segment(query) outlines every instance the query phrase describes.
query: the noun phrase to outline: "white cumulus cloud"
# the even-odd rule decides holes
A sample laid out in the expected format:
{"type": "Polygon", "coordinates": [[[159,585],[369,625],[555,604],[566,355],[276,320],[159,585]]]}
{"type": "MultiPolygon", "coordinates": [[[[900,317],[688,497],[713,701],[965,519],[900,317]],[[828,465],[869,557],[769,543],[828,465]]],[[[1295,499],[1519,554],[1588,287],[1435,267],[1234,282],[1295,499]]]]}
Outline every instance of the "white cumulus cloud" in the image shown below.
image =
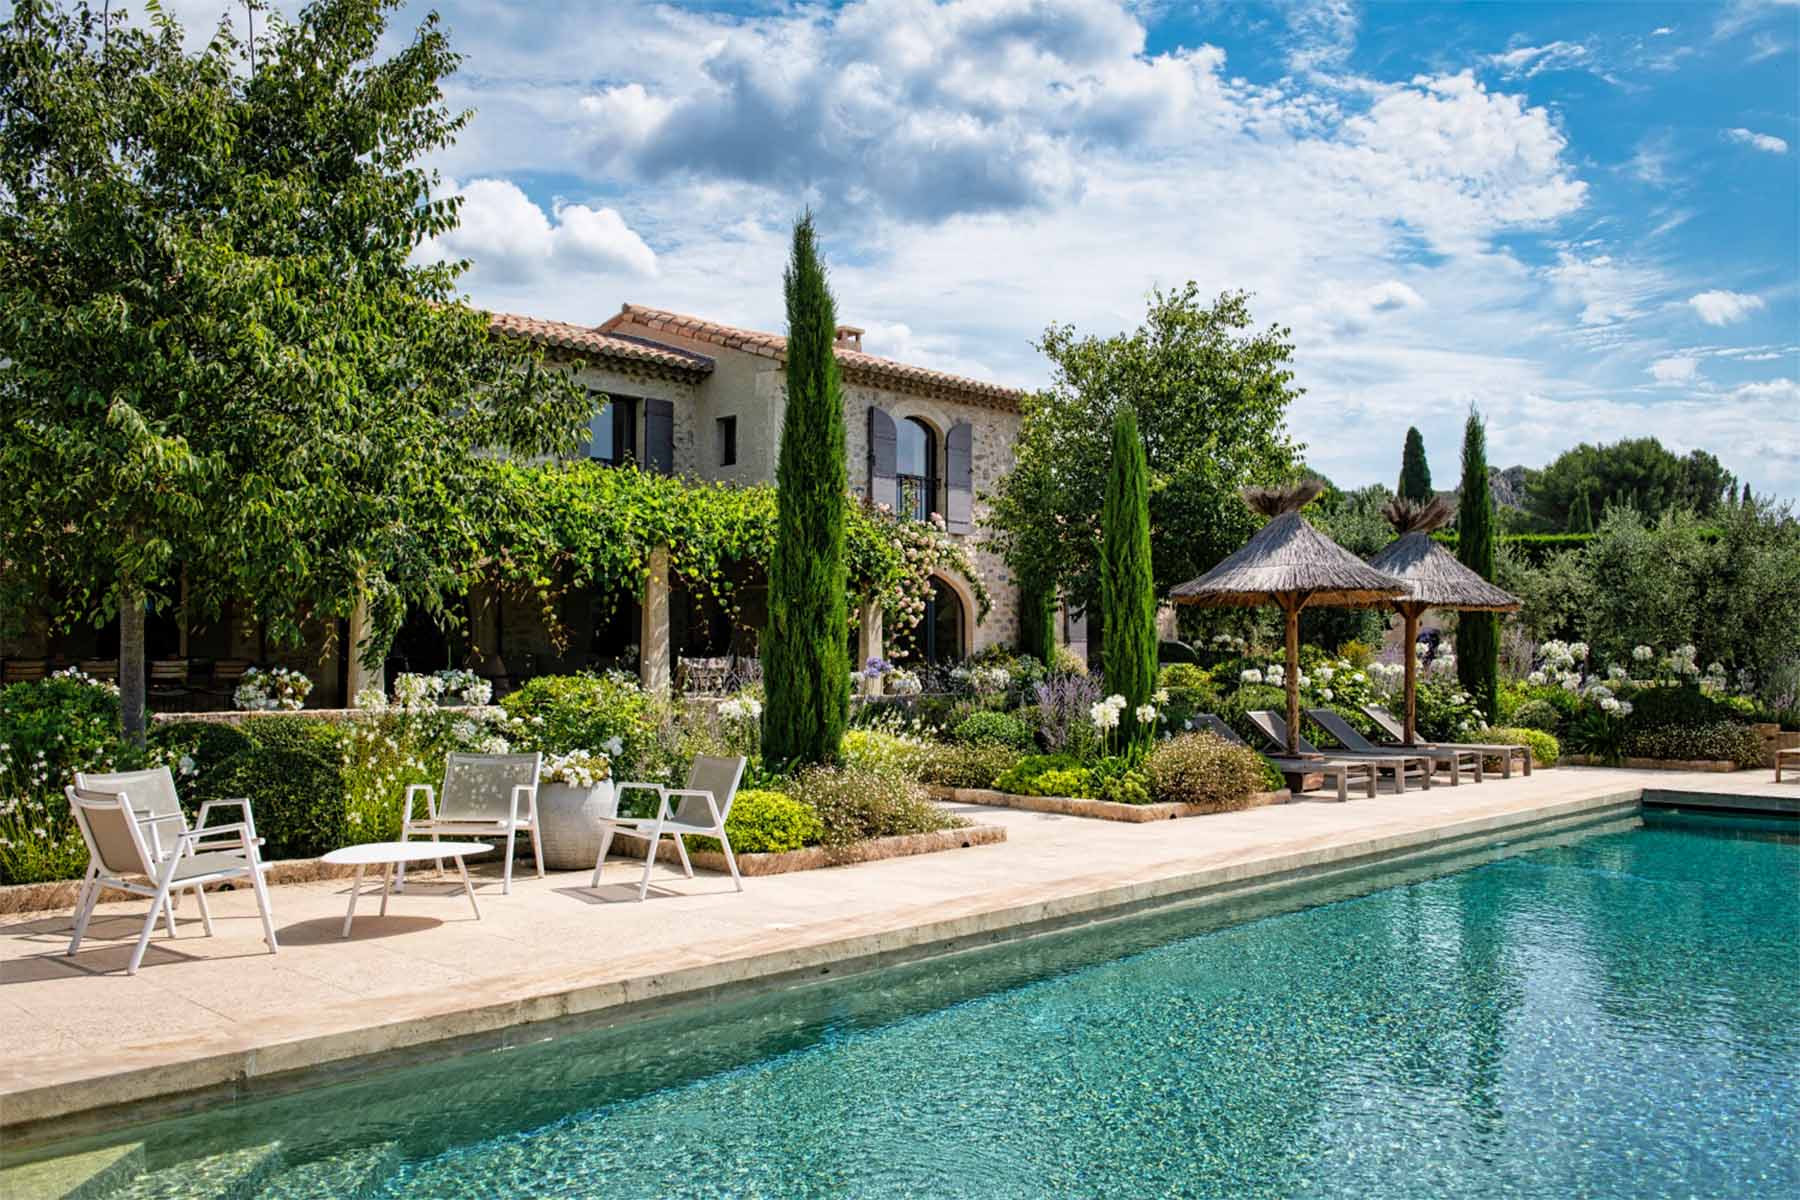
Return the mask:
{"type": "Polygon", "coordinates": [[[1711,325],[1722,326],[1740,321],[1751,313],[1764,308],[1764,300],[1759,296],[1723,290],[1710,290],[1693,295],[1687,302],[1704,323],[1711,325]]]}
{"type": "Polygon", "coordinates": [[[615,209],[560,203],[548,213],[509,180],[475,179],[458,189],[452,182],[447,190],[462,197],[460,225],[425,248],[432,257],[468,258],[480,279],[503,286],[535,283],[555,274],[613,274],[649,278],[659,273],[655,252],[615,209]]]}
{"type": "Polygon", "coordinates": [[[1776,136],[1753,131],[1746,128],[1738,127],[1725,130],[1724,135],[1726,139],[1737,144],[1746,145],[1763,152],[1778,154],[1785,154],[1789,148],[1786,140],[1776,136]]]}
{"type": "Polygon", "coordinates": [[[1693,381],[1697,376],[1698,360],[1691,356],[1672,356],[1654,361],[1647,370],[1658,384],[1681,384],[1693,381]]]}

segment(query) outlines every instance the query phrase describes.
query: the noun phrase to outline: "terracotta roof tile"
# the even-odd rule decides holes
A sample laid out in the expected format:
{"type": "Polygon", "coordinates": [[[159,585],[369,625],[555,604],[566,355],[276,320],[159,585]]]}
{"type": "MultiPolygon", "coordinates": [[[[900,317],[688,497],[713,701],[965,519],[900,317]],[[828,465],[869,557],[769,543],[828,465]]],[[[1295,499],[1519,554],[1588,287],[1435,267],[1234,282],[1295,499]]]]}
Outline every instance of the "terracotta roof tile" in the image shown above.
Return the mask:
{"type": "MultiPolygon", "coordinates": [[[[1020,389],[904,363],[840,346],[835,353],[847,377],[854,381],[936,392],[949,392],[1004,408],[1015,408],[1025,393],[1020,389]]],[[[780,335],[737,328],[688,315],[634,304],[624,304],[620,313],[597,328],[608,334],[625,325],[667,333],[780,361],[785,358],[786,338],[780,335]]]]}
{"type": "Polygon", "coordinates": [[[607,332],[596,328],[514,314],[490,313],[490,326],[498,332],[520,337],[540,344],[589,356],[597,356],[657,367],[688,375],[703,375],[713,371],[714,361],[706,356],[641,338],[607,332]]]}

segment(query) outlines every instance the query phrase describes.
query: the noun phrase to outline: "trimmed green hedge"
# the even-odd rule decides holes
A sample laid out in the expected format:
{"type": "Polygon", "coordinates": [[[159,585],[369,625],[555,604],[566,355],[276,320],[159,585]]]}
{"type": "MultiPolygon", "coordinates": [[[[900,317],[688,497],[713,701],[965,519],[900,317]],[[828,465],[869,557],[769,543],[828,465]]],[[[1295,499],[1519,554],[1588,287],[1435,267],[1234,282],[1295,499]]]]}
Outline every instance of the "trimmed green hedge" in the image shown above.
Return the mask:
{"type": "Polygon", "coordinates": [[[192,793],[195,800],[251,797],[257,833],[266,841],[261,854],[266,859],[314,857],[342,845],[349,818],[346,787],[339,759],[333,754],[312,750],[256,745],[230,758],[209,778],[206,794],[192,793]]]}
{"type": "Polygon", "coordinates": [[[923,782],[945,787],[986,789],[995,787],[997,780],[1021,759],[1019,752],[1006,746],[988,744],[984,745],[949,745],[936,748],[922,766],[921,777],[923,782]]]}
{"type": "Polygon", "coordinates": [[[1206,732],[1187,734],[1157,743],[1143,763],[1151,792],[1156,801],[1194,805],[1214,811],[1229,811],[1250,806],[1252,795],[1263,788],[1263,759],[1253,751],[1206,732]]]}
{"type": "MultiPolygon", "coordinates": [[[[1547,731],[1526,727],[1490,727],[1479,734],[1478,740],[1495,744],[1528,746],[1535,767],[1552,767],[1559,761],[1561,749],[1558,739],[1547,731]]],[[[1498,760],[1493,759],[1494,769],[1499,770],[1498,760]]]]}
{"type": "MultiPolygon", "coordinates": [[[[824,831],[819,816],[812,808],[778,791],[745,789],[736,795],[725,824],[735,854],[788,852],[819,843],[824,831]]],[[[723,849],[717,839],[704,837],[685,839],[691,850],[719,852],[723,849]]]]}
{"type": "Polygon", "coordinates": [[[1743,768],[1761,766],[1764,750],[1761,737],[1749,726],[1726,721],[1700,725],[1668,725],[1627,732],[1623,748],[1624,756],[1683,761],[1730,761],[1743,768]]]}

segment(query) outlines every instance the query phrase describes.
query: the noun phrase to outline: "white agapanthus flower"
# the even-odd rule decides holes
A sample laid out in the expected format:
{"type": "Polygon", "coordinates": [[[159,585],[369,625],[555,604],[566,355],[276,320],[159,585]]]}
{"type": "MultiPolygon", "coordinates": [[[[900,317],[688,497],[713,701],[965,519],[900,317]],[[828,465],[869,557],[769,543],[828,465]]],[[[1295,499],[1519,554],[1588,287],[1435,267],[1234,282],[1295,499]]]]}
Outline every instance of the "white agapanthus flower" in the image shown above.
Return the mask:
{"type": "Polygon", "coordinates": [[[1615,715],[1619,713],[1621,706],[1621,702],[1610,695],[1600,700],[1600,708],[1609,714],[1615,715]]]}
{"type": "Polygon", "coordinates": [[[1648,662],[1653,658],[1655,653],[1652,647],[1643,644],[1639,644],[1633,648],[1632,655],[1635,660],[1641,662],[1648,662]]]}
{"type": "Polygon", "coordinates": [[[379,687],[370,686],[359,690],[355,695],[353,704],[356,709],[373,712],[385,711],[388,706],[387,696],[379,687]]]}
{"type": "Polygon", "coordinates": [[[1334,699],[1334,693],[1332,688],[1325,687],[1320,690],[1320,697],[1324,700],[1328,702],[1334,699]]]}
{"type": "Polygon", "coordinates": [[[1547,682],[1548,678],[1544,671],[1538,670],[1530,673],[1527,677],[1528,684],[1535,686],[1542,686],[1547,682]]]}
{"type": "Polygon", "coordinates": [[[1613,665],[1608,668],[1607,675],[1610,680],[1616,683],[1625,681],[1628,677],[1629,673],[1626,668],[1618,665],[1613,665]]]}
{"type": "Polygon", "coordinates": [[[1586,642],[1575,642],[1569,644],[1567,648],[1570,655],[1577,661],[1585,661],[1589,655],[1590,649],[1586,642]]]}
{"type": "Polygon", "coordinates": [[[1329,666],[1321,666],[1316,670],[1315,674],[1320,681],[1325,684],[1329,684],[1335,675],[1335,671],[1333,667],[1329,666]]]}
{"type": "Polygon", "coordinates": [[[1261,684],[1263,681],[1263,677],[1262,672],[1254,668],[1243,670],[1240,674],[1240,682],[1248,685],[1261,684]]]}
{"type": "Polygon", "coordinates": [[[1134,715],[1139,724],[1152,725],[1158,720],[1158,710],[1153,704],[1144,704],[1137,707],[1134,711],[1134,715]]]}
{"type": "Polygon", "coordinates": [[[1159,706],[1167,704],[1169,698],[1169,694],[1166,688],[1158,688],[1152,695],[1151,699],[1153,703],[1159,706]]]}
{"type": "Polygon", "coordinates": [[[760,718],[763,706],[754,696],[738,696],[722,702],[719,707],[719,714],[723,719],[747,721],[760,718]]]}
{"type": "Polygon", "coordinates": [[[1090,719],[1096,729],[1104,731],[1116,728],[1120,718],[1120,710],[1113,707],[1105,701],[1094,702],[1090,709],[1090,719]]]}

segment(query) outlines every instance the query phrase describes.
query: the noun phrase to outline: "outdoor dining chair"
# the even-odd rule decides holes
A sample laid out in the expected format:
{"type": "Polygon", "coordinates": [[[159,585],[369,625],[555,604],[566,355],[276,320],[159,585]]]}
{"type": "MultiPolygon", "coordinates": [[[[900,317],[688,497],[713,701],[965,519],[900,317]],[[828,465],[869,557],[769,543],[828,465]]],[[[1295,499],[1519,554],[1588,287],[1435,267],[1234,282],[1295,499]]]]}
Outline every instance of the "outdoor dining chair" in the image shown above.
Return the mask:
{"type": "Polygon", "coordinates": [[[598,888],[604,863],[614,834],[642,839],[647,843],[645,866],[638,894],[639,902],[647,898],[651,871],[662,837],[672,837],[686,878],[692,878],[693,870],[682,840],[683,836],[704,836],[718,839],[738,892],[744,889],[725,826],[747,761],[744,757],[727,758],[697,755],[688,774],[687,787],[677,789],[649,783],[623,783],[615,790],[620,799],[629,788],[651,791],[657,794],[657,809],[653,818],[603,817],[605,829],[590,886],[598,888]],[[669,798],[678,797],[678,804],[671,812],[669,798]]]}
{"type": "Polygon", "coordinates": [[[153,899],[127,967],[128,973],[136,975],[158,918],[166,917],[170,938],[176,937],[172,898],[181,891],[193,889],[207,937],[215,932],[203,889],[209,884],[247,878],[254,893],[271,954],[279,950],[249,803],[243,802],[243,821],[209,826],[205,822],[211,808],[224,802],[204,803],[195,826],[189,829],[180,815],[156,811],[162,799],[154,782],[147,786],[127,778],[162,775],[168,784],[166,795],[173,797],[173,785],[165,768],[159,772],[135,772],[120,776],[89,776],[85,779],[111,791],[71,785],[64,790],[91,858],[77,902],[73,935],[67,953],[77,954],[96,903],[105,889],[112,888],[153,899]]]}
{"type": "MultiPolygon", "coordinates": [[[[434,842],[442,835],[504,839],[503,894],[510,895],[515,841],[520,832],[529,833],[539,879],[545,876],[536,808],[542,754],[493,754],[449,753],[442,788],[436,791],[430,784],[412,784],[406,789],[400,842],[428,833],[434,842]],[[424,794],[425,816],[414,818],[414,796],[424,794]]],[[[404,891],[406,863],[398,864],[395,889],[404,891]]]]}

